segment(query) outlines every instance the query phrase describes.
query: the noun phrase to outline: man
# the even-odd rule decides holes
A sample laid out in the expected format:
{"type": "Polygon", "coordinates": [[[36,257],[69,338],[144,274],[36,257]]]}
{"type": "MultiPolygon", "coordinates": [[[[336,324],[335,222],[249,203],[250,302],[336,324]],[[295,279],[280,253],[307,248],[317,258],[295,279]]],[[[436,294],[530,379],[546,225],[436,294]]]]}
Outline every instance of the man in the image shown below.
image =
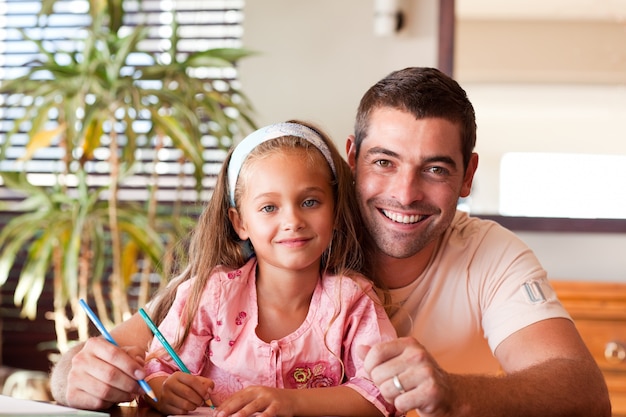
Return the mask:
{"type": "MultiPolygon", "coordinates": [[[[511,233],[492,222],[471,218],[455,209],[459,197],[468,196],[479,159],[473,151],[476,138],[475,113],[463,89],[457,83],[434,68],[409,68],[390,74],[366,92],[359,105],[354,136],[347,138],[347,159],[354,172],[360,208],[373,245],[373,272],[387,284],[392,304],[391,319],[401,337],[397,340],[363,349],[366,369],[385,397],[402,412],[416,409],[420,416],[610,416],[610,405],[603,377],[568,316],[556,298],[539,263],[530,250],[511,233]]],[[[144,376],[141,369],[143,349],[150,339],[149,331],[136,316],[112,331],[119,344],[129,347],[130,357],[101,339],[92,339],[63,358],[51,376],[56,400],[76,407],[99,408],[129,399],[137,389],[136,379],[144,376]]]]}

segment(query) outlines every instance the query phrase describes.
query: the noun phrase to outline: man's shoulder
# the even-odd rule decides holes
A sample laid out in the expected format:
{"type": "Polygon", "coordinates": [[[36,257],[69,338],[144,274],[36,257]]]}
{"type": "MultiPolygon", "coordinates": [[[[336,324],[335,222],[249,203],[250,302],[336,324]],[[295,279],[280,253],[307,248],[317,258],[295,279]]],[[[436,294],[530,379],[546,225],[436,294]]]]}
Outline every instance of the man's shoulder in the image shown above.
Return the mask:
{"type": "Polygon", "coordinates": [[[457,210],[450,227],[453,233],[464,235],[477,234],[475,233],[501,232],[508,234],[514,234],[508,229],[507,229],[494,220],[481,218],[470,214],[464,211],[457,210]]]}
{"type": "Polygon", "coordinates": [[[505,242],[515,242],[522,243],[520,239],[511,231],[493,220],[479,218],[462,211],[458,210],[449,228],[447,239],[449,241],[462,241],[466,244],[485,245],[489,243],[500,244],[505,244],[505,242]]]}
{"type": "Polygon", "coordinates": [[[450,227],[451,232],[460,235],[469,235],[479,233],[485,233],[494,228],[503,228],[499,224],[494,221],[485,219],[471,215],[465,211],[457,210],[450,227]]]}

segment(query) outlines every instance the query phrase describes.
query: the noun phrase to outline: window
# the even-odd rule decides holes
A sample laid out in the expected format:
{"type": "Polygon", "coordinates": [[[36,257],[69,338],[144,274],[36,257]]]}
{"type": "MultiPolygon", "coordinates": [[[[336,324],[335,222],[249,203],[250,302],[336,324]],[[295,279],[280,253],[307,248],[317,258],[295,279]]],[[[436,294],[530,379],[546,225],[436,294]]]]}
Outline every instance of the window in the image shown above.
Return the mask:
{"type": "MultiPolygon", "coordinates": [[[[130,32],[135,25],[149,26],[149,35],[140,44],[138,48],[167,60],[167,54],[159,55],[168,48],[174,19],[178,23],[179,50],[184,53],[224,47],[241,47],[243,11],[243,0],[125,0],[123,4],[125,11],[123,30],[130,32]]],[[[53,13],[50,17],[38,16],[42,6],[42,1],[21,0],[0,0],[0,80],[9,80],[24,74],[26,65],[37,57],[37,49],[32,42],[23,39],[19,29],[32,38],[41,39],[57,48],[68,49],[84,32],[83,27],[91,22],[88,12],[88,0],[56,0],[53,13]]],[[[193,169],[189,164],[178,162],[180,154],[169,143],[157,152],[147,138],[135,152],[138,163],[133,176],[125,181],[120,191],[120,199],[141,200],[147,196],[146,186],[153,168],[158,172],[159,201],[169,201],[176,198],[176,189],[182,185],[187,191],[185,199],[195,200],[193,169]]],[[[13,136],[4,161],[0,165],[0,170],[11,171],[25,171],[29,173],[29,181],[37,185],[51,185],[55,180],[52,172],[58,172],[58,162],[63,150],[54,144],[48,148],[39,150],[29,162],[25,163],[17,160],[24,154],[27,141],[26,128],[21,128],[19,133],[13,136]]],[[[204,162],[203,189],[210,192],[226,152],[221,144],[221,139],[207,134],[202,138],[204,162]]],[[[192,75],[219,86],[219,82],[238,87],[236,68],[216,68],[206,67],[192,75]]],[[[15,120],[25,113],[23,109],[6,102],[4,97],[0,97],[0,144],[6,139],[7,133],[13,129],[15,120]]],[[[90,185],[100,185],[108,179],[107,148],[94,151],[94,161],[89,164],[90,185]]],[[[5,188],[0,188],[0,199],[19,198],[5,188]]],[[[149,126],[136,126],[139,131],[147,131],[149,126]]],[[[132,65],[142,65],[140,61],[132,65]]]]}
{"type": "Polygon", "coordinates": [[[626,219],[626,155],[614,155],[538,152],[511,152],[504,155],[501,162],[500,213],[507,216],[520,216],[595,219],[626,219]]]}

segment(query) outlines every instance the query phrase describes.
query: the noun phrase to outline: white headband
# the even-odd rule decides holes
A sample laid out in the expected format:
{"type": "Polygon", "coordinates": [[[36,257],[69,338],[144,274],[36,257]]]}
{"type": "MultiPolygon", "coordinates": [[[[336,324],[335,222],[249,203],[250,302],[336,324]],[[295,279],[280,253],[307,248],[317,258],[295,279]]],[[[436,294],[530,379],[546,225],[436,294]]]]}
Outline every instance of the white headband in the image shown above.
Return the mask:
{"type": "Polygon", "coordinates": [[[240,170],[249,153],[257,146],[263,142],[285,136],[295,136],[303,139],[315,146],[322,154],[330,166],[334,176],[336,176],[336,172],[329,148],[317,132],[306,126],[295,123],[278,123],[261,128],[250,134],[239,143],[233,152],[228,167],[228,182],[231,201],[231,205],[235,207],[235,188],[240,170]]]}

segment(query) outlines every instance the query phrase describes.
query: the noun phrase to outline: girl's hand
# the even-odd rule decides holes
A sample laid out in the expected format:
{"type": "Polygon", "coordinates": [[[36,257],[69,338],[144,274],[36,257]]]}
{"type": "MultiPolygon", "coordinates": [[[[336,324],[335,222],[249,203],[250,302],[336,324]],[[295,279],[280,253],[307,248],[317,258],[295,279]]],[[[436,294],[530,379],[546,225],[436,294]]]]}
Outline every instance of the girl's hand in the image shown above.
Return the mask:
{"type": "Polygon", "coordinates": [[[197,376],[181,372],[176,372],[166,377],[151,379],[150,384],[157,394],[158,401],[151,404],[162,413],[167,414],[186,414],[191,411],[204,404],[205,400],[208,399],[214,385],[213,380],[201,376],[197,376]]]}
{"type": "Polygon", "coordinates": [[[295,404],[294,406],[295,396],[291,394],[294,390],[283,389],[260,386],[250,386],[236,393],[222,403],[218,408],[218,412],[216,417],[246,417],[254,415],[258,413],[258,417],[291,416],[294,414],[295,404]]]}

